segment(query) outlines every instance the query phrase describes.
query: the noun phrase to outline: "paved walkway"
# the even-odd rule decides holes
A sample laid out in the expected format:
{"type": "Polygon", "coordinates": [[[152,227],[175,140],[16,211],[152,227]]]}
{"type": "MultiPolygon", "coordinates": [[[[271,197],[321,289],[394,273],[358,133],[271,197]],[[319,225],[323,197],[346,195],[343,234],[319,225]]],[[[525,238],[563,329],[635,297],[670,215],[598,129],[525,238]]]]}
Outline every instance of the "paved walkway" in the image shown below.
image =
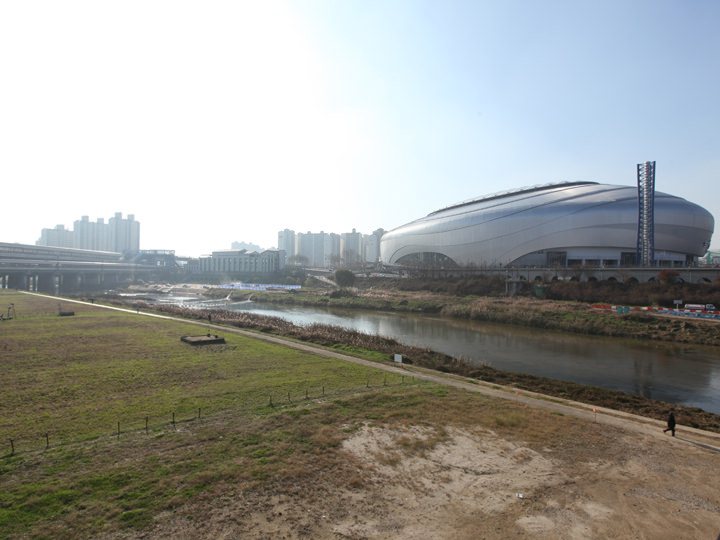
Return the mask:
{"type": "MultiPolygon", "coordinates": [[[[691,444],[715,452],[720,452],[720,433],[716,433],[678,425],[676,430],[677,436],[673,438],[661,431],[666,427],[665,423],[657,420],[616,410],[595,406],[495,384],[404,364],[384,364],[355,357],[329,350],[319,346],[296,341],[291,339],[223,325],[210,324],[206,321],[194,320],[131,309],[105,305],[72,299],[63,298],[62,301],[95,306],[96,307],[191,324],[224,332],[229,332],[345,361],[352,362],[399,375],[411,376],[418,379],[451,386],[497,398],[516,401],[531,407],[541,408],[590,421],[612,426],[663,439],[679,444],[691,444]]],[[[56,299],[59,297],[35,293],[26,293],[56,299]]]]}

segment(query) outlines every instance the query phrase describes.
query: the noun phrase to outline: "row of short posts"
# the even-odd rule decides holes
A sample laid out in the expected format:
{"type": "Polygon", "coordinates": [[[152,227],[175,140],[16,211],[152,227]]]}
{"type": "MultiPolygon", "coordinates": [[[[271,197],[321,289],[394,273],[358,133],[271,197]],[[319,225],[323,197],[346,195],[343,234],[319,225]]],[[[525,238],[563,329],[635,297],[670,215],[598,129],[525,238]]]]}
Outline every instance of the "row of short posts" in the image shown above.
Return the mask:
{"type": "MultiPolygon", "coordinates": [[[[293,403],[291,396],[291,392],[287,392],[287,400],[289,403],[293,403]]],[[[269,406],[274,407],[273,399],[271,394],[269,397],[269,406]]],[[[305,394],[305,400],[309,400],[309,391],[306,387],[305,394]]],[[[387,375],[384,375],[383,386],[387,386],[387,375]]],[[[325,397],[325,387],[323,384],[322,389],[321,397],[325,397]]],[[[368,378],[366,382],[366,388],[370,388],[370,378],[368,378]]],[[[404,379],[404,375],[401,375],[401,384],[405,383],[404,379]]]]}
{"type": "MultiPolygon", "coordinates": [[[[14,441],[13,439],[9,439],[10,447],[11,453],[10,451],[10,456],[12,456],[15,454],[14,441]]],[[[49,444],[49,433],[45,434],[46,445],[45,450],[49,449],[50,445],[49,444]]]]}
{"type": "MultiPolygon", "coordinates": [[[[149,416],[145,416],[145,430],[146,434],[149,434],[149,416]]],[[[9,439],[10,444],[11,456],[15,454],[14,441],[13,439],[9,439]]],[[[121,424],[118,420],[116,435],[119,440],[121,433],[121,424]]],[[[45,450],[50,449],[49,438],[49,433],[45,434],[46,445],[45,450]]],[[[173,410],[171,424],[175,429],[176,425],[176,416],[173,410]]],[[[201,420],[201,408],[198,408],[197,413],[197,419],[201,420]]],[[[269,406],[274,407],[272,399],[272,395],[269,396],[269,406]]],[[[305,396],[305,400],[309,399],[309,391],[306,387],[305,396]]],[[[291,394],[289,391],[287,395],[288,402],[292,403],[291,394]]],[[[387,386],[387,375],[385,375],[383,382],[383,386],[387,386]]],[[[370,378],[368,378],[366,384],[366,388],[370,388],[370,378]]],[[[323,384],[322,389],[322,396],[325,397],[325,387],[323,384]]],[[[401,384],[404,384],[404,374],[401,377],[401,384]]]]}
{"type": "MultiPolygon", "coordinates": [[[[10,456],[13,456],[15,453],[14,439],[8,439],[10,444],[10,456]]],[[[145,430],[146,434],[149,434],[149,416],[145,416],[145,430]]],[[[44,436],[46,443],[45,449],[50,449],[49,437],[49,433],[46,433],[44,436]]],[[[121,433],[121,424],[118,420],[116,435],[119,440],[121,433]]],[[[172,412],[172,417],[171,424],[175,429],[176,425],[176,419],[175,412],[172,412]]],[[[201,408],[198,408],[197,415],[197,420],[201,419],[201,408]]]]}
{"type": "MultiPolygon", "coordinates": [[[[145,416],[145,425],[144,429],[146,434],[149,434],[149,416],[145,416]]],[[[173,410],[172,415],[171,424],[174,429],[176,426],[176,415],[173,410]]],[[[119,438],[121,433],[120,424],[118,420],[117,427],[117,437],[119,438]]],[[[198,408],[197,413],[197,420],[201,420],[201,408],[198,408]]]]}

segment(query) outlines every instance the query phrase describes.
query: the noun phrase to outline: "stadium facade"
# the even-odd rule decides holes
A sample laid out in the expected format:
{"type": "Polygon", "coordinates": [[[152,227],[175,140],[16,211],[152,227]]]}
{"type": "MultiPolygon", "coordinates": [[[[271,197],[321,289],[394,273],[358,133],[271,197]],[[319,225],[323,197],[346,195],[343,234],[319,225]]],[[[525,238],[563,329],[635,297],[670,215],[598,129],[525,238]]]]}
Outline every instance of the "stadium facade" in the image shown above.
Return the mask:
{"type": "MultiPolygon", "coordinates": [[[[634,266],[636,262],[638,227],[638,191],[636,187],[604,184],[593,182],[566,182],[526,188],[490,195],[462,202],[436,211],[424,217],[385,233],[381,241],[381,260],[385,265],[480,268],[531,266],[554,267],[594,266],[601,267],[634,266]]],[[[663,267],[692,267],[708,250],[714,227],[714,219],[706,209],[679,197],[656,191],[654,214],[654,264],[663,267]]]]}

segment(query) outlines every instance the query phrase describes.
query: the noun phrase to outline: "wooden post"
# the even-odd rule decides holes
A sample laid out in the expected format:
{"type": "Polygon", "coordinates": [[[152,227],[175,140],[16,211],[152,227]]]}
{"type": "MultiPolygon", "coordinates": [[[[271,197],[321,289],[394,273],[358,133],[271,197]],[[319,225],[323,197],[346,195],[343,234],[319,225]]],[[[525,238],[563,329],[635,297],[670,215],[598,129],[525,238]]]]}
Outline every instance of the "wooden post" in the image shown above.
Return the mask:
{"type": "Polygon", "coordinates": [[[117,437],[119,440],[120,432],[120,423],[118,420],[117,425],[117,437]]]}
{"type": "Polygon", "coordinates": [[[150,417],[146,416],[145,421],[145,429],[147,435],[148,433],[148,426],[149,418],[150,417]]]}
{"type": "Polygon", "coordinates": [[[201,417],[201,408],[198,408],[198,419],[202,418],[201,417]]]}
{"type": "Polygon", "coordinates": [[[174,428],[175,426],[175,412],[173,412],[172,415],[172,424],[174,428]]]}
{"type": "Polygon", "coordinates": [[[11,456],[14,455],[14,444],[13,439],[9,439],[11,447],[11,456]]]}
{"type": "Polygon", "coordinates": [[[45,434],[46,442],[46,449],[50,448],[49,447],[49,434],[47,433],[45,434]]]}

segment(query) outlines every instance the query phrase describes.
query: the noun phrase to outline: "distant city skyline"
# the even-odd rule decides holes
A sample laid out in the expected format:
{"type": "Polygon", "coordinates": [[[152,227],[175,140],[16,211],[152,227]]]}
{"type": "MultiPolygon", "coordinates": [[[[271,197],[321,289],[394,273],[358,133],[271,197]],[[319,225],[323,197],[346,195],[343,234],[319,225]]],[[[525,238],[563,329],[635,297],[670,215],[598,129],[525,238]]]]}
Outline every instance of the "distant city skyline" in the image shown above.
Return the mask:
{"type": "Polygon", "coordinates": [[[0,3],[0,73],[0,174],[4,207],[1,241],[34,244],[40,230],[90,212],[106,217],[123,208],[143,223],[141,249],[175,249],[178,255],[197,256],[226,248],[239,239],[269,248],[286,226],[298,231],[392,230],[442,207],[491,193],[561,181],[588,181],[635,186],[636,163],[656,160],[656,189],[698,203],[720,220],[720,57],[720,2],[660,0],[581,2],[569,0],[499,2],[482,0],[431,2],[420,0],[219,1],[204,5],[169,1],[108,3],[79,0],[57,1],[0,3]]]}
{"type": "MultiPolygon", "coordinates": [[[[343,262],[353,263],[360,262],[377,262],[379,258],[379,242],[384,230],[380,228],[367,234],[358,231],[354,228],[349,232],[340,233],[320,231],[316,232],[303,232],[286,229],[277,232],[277,242],[269,246],[262,246],[253,242],[233,241],[230,246],[203,251],[198,257],[206,257],[215,252],[247,250],[260,252],[268,250],[284,250],[289,258],[299,255],[305,257],[317,266],[329,266],[343,262]],[[307,240],[296,245],[296,238],[320,238],[320,247],[310,247],[307,240]]],[[[43,227],[34,245],[120,252],[139,250],[141,242],[140,223],[132,213],[123,218],[121,212],[117,212],[106,224],[104,217],[92,221],[87,214],[73,221],[73,227],[69,228],[64,224],[58,224],[53,227],[43,227]]],[[[157,249],[177,251],[173,246],[161,246],[157,249]]]]}
{"type": "Polygon", "coordinates": [[[63,247],[99,251],[105,251],[121,253],[128,251],[138,251],[140,247],[140,223],[134,219],[134,215],[130,214],[124,219],[121,212],[117,212],[105,223],[104,218],[99,218],[95,221],[90,221],[89,216],[85,215],[74,221],[72,230],[61,223],[52,228],[43,228],[40,233],[40,237],[34,244],[41,246],[63,247]]]}

